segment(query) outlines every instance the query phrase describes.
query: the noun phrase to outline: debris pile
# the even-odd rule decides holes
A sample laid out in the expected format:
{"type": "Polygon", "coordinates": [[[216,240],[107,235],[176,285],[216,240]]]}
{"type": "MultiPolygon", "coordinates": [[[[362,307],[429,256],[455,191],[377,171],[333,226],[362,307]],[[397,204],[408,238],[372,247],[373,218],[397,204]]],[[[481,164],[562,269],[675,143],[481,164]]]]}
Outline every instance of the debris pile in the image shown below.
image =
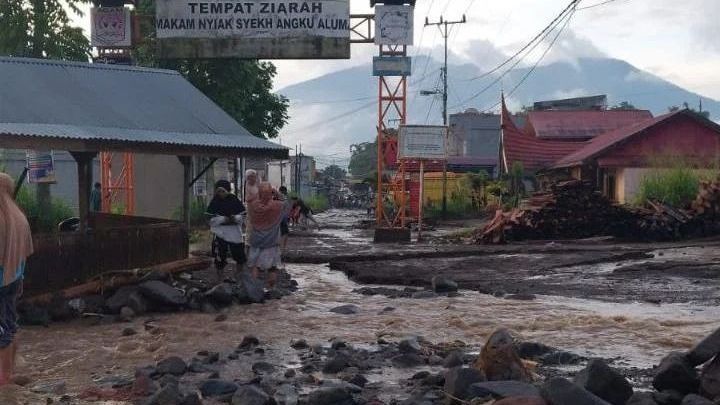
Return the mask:
{"type": "Polygon", "coordinates": [[[589,182],[577,180],[566,181],[554,184],[546,191],[534,193],[531,197],[523,202],[521,208],[508,211],[497,210],[494,218],[474,235],[475,243],[496,244],[514,240],[543,239],[575,239],[609,235],[646,241],[674,240],[685,237],[711,235],[720,233],[720,178],[714,181],[702,182],[697,196],[687,209],[678,209],[662,202],[648,201],[646,207],[626,207],[615,204],[599,192],[589,182]]]}

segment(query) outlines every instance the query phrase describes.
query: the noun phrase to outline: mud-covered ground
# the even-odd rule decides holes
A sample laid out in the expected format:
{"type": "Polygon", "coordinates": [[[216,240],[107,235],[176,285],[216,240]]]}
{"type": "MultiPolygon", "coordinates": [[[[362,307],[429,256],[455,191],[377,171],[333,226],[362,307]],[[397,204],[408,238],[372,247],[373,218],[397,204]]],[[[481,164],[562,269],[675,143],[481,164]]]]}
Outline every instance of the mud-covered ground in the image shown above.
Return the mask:
{"type": "MultiPolygon", "coordinates": [[[[622,244],[594,241],[569,243],[547,242],[500,246],[450,245],[439,238],[477,222],[438,227],[424,243],[374,245],[371,231],[353,226],[365,217],[357,212],[333,211],[320,215],[321,232],[294,230],[285,257],[288,272],[299,282],[300,291],[276,301],[225,308],[221,322],[216,314],[189,312],[144,315],[126,323],[88,324],[82,321],[23,328],[18,336],[20,347],[19,373],[30,381],[23,389],[13,386],[0,390],[0,403],[44,404],[47,398],[60,399],[60,395],[32,392],[40,384],[62,384],[71,404],[93,403],[87,393],[110,388],[119,381],[132,381],[136,368],[149,365],[173,355],[189,361],[203,351],[218,352],[221,360],[213,368],[221,378],[243,385],[259,379],[252,366],[261,361],[273,365],[275,372],[259,377],[269,384],[289,384],[297,387],[301,395],[336,381],[341,375],[326,374],[319,368],[309,373],[301,372],[311,354],[291,348],[292,343],[302,338],[311,346],[322,345],[326,350],[339,339],[367,353],[385,353],[381,341],[395,343],[408,336],[420,336],[435,345],[460,345],[469,357],[477,353],[487,337],[498,327],[508,327],[523,340],[542,343],[585,357],[603,357],[622,370],[639,387],[646,387],[650,368],[669,351],[686,349],[720,325],[719,293],[720,243],[711,240],[658,245],[622,244]],[[414,298],[405,286],[427,287],[434,275],[445,275],[460,283],[460,293],[452,296],[421,295],[414,298]],[[233,356],[244,335],[257,335],[263,351],[233,356]],[[356,313],[344,315],[329,311],[334,307],[353,304],[356,313]],[[369,284],[385,284],[385,293],[368,295],[369,284]],[[512,293],[535,293],[533,300],[506,299],[512,293]],[[125,328],[131,328],[137,333],[125,336],[125,328]],[[297,372],[295,377],[284,376],[290,369],[297,372]]],[[[410,397],[412,389],[408,382],[418,371],[442,372],[442,367],[427,365],[397,369],[389,359],[382,359],[377,366],[363,372],[370,385],[360,395],[390,404],[410,397]]],[[[581,366],[562,363],[539,370],[542,375],[571,374],[581,366]]],[[[211,374],[202,373],[183,376],[183,389],[194,390],[211,374]]],[[[202,242],[192,248],[199,255],[208,248],[202,242]]],[[[104,400],[103,404],[124,404],[129,402],[104,400]]],[[[220,402],[205,399],[206,405],[220,402]]]]}

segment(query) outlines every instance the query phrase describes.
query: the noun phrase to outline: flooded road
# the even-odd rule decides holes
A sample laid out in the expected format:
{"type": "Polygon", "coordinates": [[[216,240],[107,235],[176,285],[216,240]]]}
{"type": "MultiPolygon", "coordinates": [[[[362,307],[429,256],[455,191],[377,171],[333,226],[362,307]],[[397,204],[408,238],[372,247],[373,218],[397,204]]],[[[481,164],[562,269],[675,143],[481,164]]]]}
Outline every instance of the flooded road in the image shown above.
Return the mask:
{"type": "MultiPolygon", "coordinates": [[[[382,295],[366,296],[352,291],[362,286],[324,264],[288,264],[287,269],[299,283],[300,290],[289,297],[259,305],[234,306],[226,309],[227,321],[215,322],[216,315],[190,312],[140,317],[130,323],[116,323],[90,326],[80,321],[43,327],[24,327],[18,337],[21,344],[19,373],[29,377],[34,382],[63,381],[73,396],[93,387],[108,385],[119,379],[132,377],[136,367],[151,364],[173,354],[189,360],[200,350],[218,351],[224,356],[233,351],[245,335],[256,335],[266,350],[262,359],[278,366],[289,368],[299,367],[298,353],[290,347],[291,340],[304,339],[311,345],[327,343],[335,337],[360,347],[372,348],[380,337],[386,340],[397,340],[410,335],[419,335],[434,343],[462,341],[476,351],[494,329],[505,326],[518,333],[523,340],[539,342],[589,357],[595,356],[616,359],[616,366],[649,368],[670,351],[689,348],[698,340],[720,326],[720,310],[719,306],[692,302],[660,304],[625,302],[543,295],[532,301],[509,300],[465,289],[458,297],[439,297],[422,299],[404,298],[390,299],[382,295]],[[353,315],[341,315],[329,312],[332,307],[352,303],[361,309],[353,315]],[[122,336],[122,330],[129,327],[138,333],[132,336],[122,336]]],[[[385,368],[367,376],[370,381],[385,381],[381,399],[402,398],[401,380],[419,369],[401,371],[385,368]]],[[[248,382],[253,376],[251,365],[261,357],[254,355],[224,365],[223,377],[248,382]]],[[[607,271],[604,264],[589,267],[600,273],[607,271]]],[[[360,239],[352,239],[349,243],[360,243],[360,239]]]]}

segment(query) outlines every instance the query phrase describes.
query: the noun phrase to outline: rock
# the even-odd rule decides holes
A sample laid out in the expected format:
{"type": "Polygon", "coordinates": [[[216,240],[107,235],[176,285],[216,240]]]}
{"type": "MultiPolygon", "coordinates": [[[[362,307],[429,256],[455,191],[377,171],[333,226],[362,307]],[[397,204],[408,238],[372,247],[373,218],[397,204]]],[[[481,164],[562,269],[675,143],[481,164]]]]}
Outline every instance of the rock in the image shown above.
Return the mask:
{"type": "Polygon", "coordinates": [[[579,363],[584,360],[582,357],[570,352],[562,351],[557,350],[544,355],[540,357],[539,361],[544,365],[574,365],[579,363]]]}
{"type": "Polygon", "coordinates": [[[192,359],[189,364],[187,370],[188,372],[195,373],[203,373],[208,371],[208,369],[205,364],[201,361],[197,359],[192,359]]]}
{"type": "Polygon", "coordinates": [[[514,397],[510,397],[494,402],[493,405],[547,405],[546,401],[540,397],[526,396],[518,396],[514,397]]]}
{"type": "Polygon", "coordinates": [[[124,328],[121,335],[126,337],[135,335],[138,333],[132,328],[124,328]]]}
{"type": "Polygon", "coordinates": [[[443,365],[444,361],[445,360],[441,357],[437,355],[432,355],[428,357],[428,364],[431,366],[439,366],[443,365]]]}
{"type": "Polygon", "coordinates": [[[451,279],[443,276],[434,276],[431,281],[432,286],[432,290],[437,293],[443,293],[454,292],[458,290],[458,284],[451,279]]]}
{"type": "Polygon", "coordinates": [[[184,397],[180,405],[203,405],[202,401],[197,393],[190,393],[184,397]]]}
{"type": "Polygon", "coordinates": [[[672,352],[662,360],[655,372],[655,376],[653,380],[653,387],[659,391],[669,389],[678,391],[685,394],[697,392],[699,386],[699,382],[696,370],[683,353],[677,352],[672,352]]]}
{"type": "Polygon", "coordinates": [[[510,294],[504,296],[504,299],[511,300],[527,301],[531,301],[536,299],[536,296],[533,294],[510,294]]]}
{"type": "Polygon", "coordinates": [[[14,375],[11,381],[12,383],[19,386],[24,387],[30,384],[32,381],[30,377],[23,375],[14,375]]]}
{"type": "Polygon", "coordinates": [[[234,383],[229,381],[225,381],[217,379],[208,379],[201,383],[200,387],[200,391],[204,397],[216,397],[223,396],[235,393],[238,389],[238,385],[234,383]]]}
{"type": "Polygon", "coordinates": [[[494,332],[488,339],[481,351],[480,355],[474,365],[476,369],[482,370],[488,381],[500,381],[515,380],[528,382],[532,381],[532,375],[525,367],[516,351],[513,339],[510,333],[507,329],[501,328],[494,332]]]}
{"type": "Polygon", "coordinates": [[[516,345],[516,349],[520,357],[524,359],[538,359],[542,356],[555,351],[555,349],[549,346],[545,345],[541,343],[533,342],[522,342],[516,345]]]}
{"type": "Polygon", "coordinates": [[[653,393],[647,392],[637,392],[630,397],[626,403],[626,405],[659,405],[653,398],[653,393]]]}
{"type": "Polygon", "coordinates": [[[540,389],[530,384],[518,381],[488,381],[472,384],[468,390],[469,398],[479,398],[491,396],[496,399],[516,396],[529,397],[541,397],[540,389]]]}
{"type": "Polygon", "coordinates": [[[218,362],[220,358],[220,353],[218,352],[209,352],[202,361],[206,364],[213,364],[218,362]]]}
{"type": "MultiPolygon", "coordinates": [[[[486,380],[482,371],[471,368],[455,367],[457,368],[450,369],[445,375],[444,391],[457,399],[464,400],[472,399],[470,391],[471,386],[476,383],[483,382],[486,380]]],[[[450,399],[449,404],[457,404],[458,402],[450,399]]]]}
{"type": "Polygon", "coordinates": [[[715,405],[715,402],[696,394],[689,394],[683,398],[681,405],[715,405]]]}
{"type": "Polygon", "coordinates": [[[344,305],[333,308],[329,311],[337,314],[345,315],[349,315],[356,314],[359,312],[359,307],[355,305],[349,304],[348,305],[344,305]]]}
{"type": "Polygon", "coordinates": [[[399,350],[403,353],[419,353],[422,349],[416,337],[412,337],[404,339],[399,342],[399,350]]]}
{"type": "Polygon", "coordinates": [[[177,385],[166,385],[150,397],[146,403],[149,405],[179,405],[183,399],[181,394],[177,385]]]}
{"type": "Polygon", "coordinates": [[[267,393],[258,387],[253,385],[249,385],[242,387],[236,391],[232,398],[232,405],[270,405],[271,400],[267,393]]]}
{"type": "Polygon", "coordinates": [[[149,396],[155,393],[159,389],[157,384],[151,379],[149,375],[141,372],[136,373],[135,381],[133,383],[131,391],[133,394],[139,397],[144,397],[149,396]]]}
{"type": "Polygon", "coordinates": [[[653,392],[652,395],[653,400],[659,405],[681,405],[682,399],[683,401],[684,394],[674,390],[665,390],[661,392],[653,392]]]}
{"type": "Polygon", "coordinates": [[[289,369],[285,371],[284,376],[287,378],[292,378],[296,376],[296,371],[293,369],[289,369]]]}
{"type": "Polygon", "coordinates": [[[333,387],[331,388],[327,388],[316,390],[310,393],[307,400],[307,404],[318,405],[355,405],[356,403],[351,394],[341,387],[333,387]]]}
{"type": "Polygon", "coordinates": [[[254,336],[250,335],[246,335],[243,339],[239,345],[237,349],[244,350],[257,346],[260,343],[258,338],[254,336]]]}
{"type": "Polygon", "coordinates": [[[687,360],[691,366],[697,366],[705,363],[720,353],[720,328],[719,328],[694,346],[687,354],[687,360]]]}
{"type": "Polygon", "coordinates": [[[629,382],[619,373],[610,367],[602,359],[594,359],[589,362],[588,365],[575,376],[574,383],[584,388],[599,397],[614,405],[624,405],[633,394],[633,389],[629,382]]]}
{"type": "Polygon", "coordinates": [[[159,362],[156,367],[159,374],[170,374],[178,376],[184,375],[187,370],[187,366],[185,362],[179,357],[173,356],[174,357],[169,357],[159,362]]]}
{"type": "Polygon", "coordinates": [[[139,294],[139,290],[137,286],[125,286],[119,288],[116,292],[105,301],[105,305],[109,312],[115,314],[119,313],[122,307],[128,306],[129,301],[129,297],[134,294],[139,294]]]}
{"type": "Polygon", "coordinates": [[[134,319],[136,315],[134,311],[129,307],[125,306],[125,307],[121,308],[119,319],[124,322],[130,322],[134,319]]]}
{"type": "Polygon", "coordinates": [[[173,385],[178,386],[179,384],[179,379],[175,376],[171,374],[165,374],[157,381],[161,388],[167,385],[173,385]]]}
{"type": "Polygon", "coordinates": [[[273,365],[269,363],[265,362],[257,362],[252,365],[252,369],[255,374],[269,374],[273,373],[276,369],[277,368],[273,365]]]}
{"type": "Polygon", "coordinates": [[[237,360],[239,359],[239,355],[236,353],[231,353],[226,357],[230,360],[237,360]]]}
{"type": "Polygon", "coordinates": [[[542,389],[542,397],[548,402],[553,405],[609,405],[609,403],[598,397],[581,387],[572,383],[564,378],[553,378],[546,382],[542,389]]]}
{"type": "Polygon", "coordinates": [[[369,382],[367,378],[361,374],[354,374],[349,380],[348,378],[348,382],[359,387],[365,387],[365,385],[369,382]]]}
{"type": "Polygon", "coordinates": [[[35,384],[30,390],[31,392],[41,394],[46,394],[61,395],[65,393],[66,389],[66,385],[65,381],[48,381],[35,384]]]}
{"type": "Polygon", "coordinates": [[[203,302],[200,304],[200,308],[199,308],[202,313],[211,314],[216,313],[219,311],[218,310],[212,303],[208,302],[203,302]]]}
{"type": "Polygon", "coordinates": [[[145,314],[148,310],[148,305],[146,300],[139,291],[130,294],[127,300],[126,306],[130,308],[134,311],[136,315],[140,315],[145,314]]]}
{"type": "Polygon", "coordinates": [[[141,283],[138,287],[141,294],[148,299],[157,304],[164,306],[176,307],[185,305],[188,302],[182,292],[161,281],[152,281],[148,281],[141,283]]]}
{"type": "Polygon", "coordinates": [[[324,364],[323,369],[323,373],[328,374],[335,374],[343,370],[349,366],[349,361],[348,357],[342,354],[338,354],[330,359],[324,364]]]}
{"type": "Polygon", "coordinates": [[[416,373],[410,378],[413,380],[422,380],[430,376],[432,374],[428,371],[421,371],[416,373]]]}
{"type": "Polygon", "coordinates": [[[293,385],[287,384],[283,384],[275,391],[274,398],[275,402],[279,405],[297,405],[299,396],[298,391],[293,385]]]}
{"type": "Polygon", "coordinates": [[[307,342],[303,339],[301,339],[291,343],[291,348],[295,349],[296,350],[305,350],[309,348],[310,347],[307,342]]]}
{"type": "Polygon", "coordinates": [[[248,272],[241,272],[239,277],[238,284],[235,286],[234,291],[235,296],[241,304],[245,304],[260,303],[264,302],[265,296],[264,285],[262,281],[254,279],[248,272]]]}
{"type": "MultiPolygon", "coordinates": [[[[347,342],[338,338],[333,338],[331,341],[331,347],[333,350],[337,350],[345,348],[349,347],[348,346],[347,342]]],[[[316,346],[312,348],[315,353],[322,353],[322,346],[316,346]]]]}
{"type": "Polygon", "coordinates": [[[215,322],[223,322],[227,320],[228,318],[229,317],[225,314],[218,314],[214,319],[215,322]]]}
{"type": "Polygon", "coordinates": [[[66,321],[74,318],[76,314],[69,304],[69,300],[64,299],[62,296],[56,295],[52,297],[52,298],[48,307],[48,311],[51,319],[58,322],[66,321]]]}
{"type": "Polygon", "coordinates": [[[419,291],[412,293],[411,298],[416,299],[427,299],[439,297],[438,296],[434,291],[429,290],[425,290],[423,291],[419,291]]]}
{"type": "Polygon", "coordinates": [[[404,368],[411,368],[420,366],[425,364],[424,359],[420,356],[416,354],[401,354],[390,359],[395,367],[404,368]]]}
{"type": "Polygon", "coordinates": [[[713,361],[704,367],[701,376],[701,393],[710,398],[716,398],[720,397],[720,354],[715,357],[713,361]]]}
{"type": "Polygon", "coordinates": [[[235,295],[233,289],[229,284],[225,283],[221,283],[216,285],[209,290],[203,295],[214,303],[220,306],[227,306],[232,304],[234,300],[235,295]]]}
{"type": "Polygon", "coordinates": [[[443,368],[452,368],[461,366],[464,364],[463,361],[462,353],[456,351],[452,351],[454,352],[449,353],[447,357],[443,361],[443,368]]]}

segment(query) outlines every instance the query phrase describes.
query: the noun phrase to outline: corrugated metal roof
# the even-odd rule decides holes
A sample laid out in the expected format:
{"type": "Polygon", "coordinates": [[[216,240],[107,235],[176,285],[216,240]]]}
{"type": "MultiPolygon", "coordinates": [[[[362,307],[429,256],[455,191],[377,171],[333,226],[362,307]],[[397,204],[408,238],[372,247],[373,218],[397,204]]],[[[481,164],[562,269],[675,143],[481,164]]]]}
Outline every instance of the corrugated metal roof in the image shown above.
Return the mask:
{"type": "Polygon", "coordinates": [[[175,71],[123,66],[22,58],[0,57],[0,133],[76,139],[101,139],[212,147],[282,150],[286,147],[255,137],[207,97],[175,71]]]}
{"type": "Polygon", "coordinates": [[[580,165],[587,159],[594,157],[612,147],[623,141],[679,114],[683,114],[685,110],[679,111],[659,116],[630,126],[605,133],[589,141],[584,147],[558,160],[554,165],[555,168],[560,168],[580,165]]]}
{"type": "Polygon", "coordinates": [[[528,113],[528,120],[525,130],[539,138],[550,139],[567,139],[571,138],[585,140],[589,139],[609,131],[629,126],[652,118],[652,114],[646,110],[588,110],[584,111],[532,111],[528,113]]]}

